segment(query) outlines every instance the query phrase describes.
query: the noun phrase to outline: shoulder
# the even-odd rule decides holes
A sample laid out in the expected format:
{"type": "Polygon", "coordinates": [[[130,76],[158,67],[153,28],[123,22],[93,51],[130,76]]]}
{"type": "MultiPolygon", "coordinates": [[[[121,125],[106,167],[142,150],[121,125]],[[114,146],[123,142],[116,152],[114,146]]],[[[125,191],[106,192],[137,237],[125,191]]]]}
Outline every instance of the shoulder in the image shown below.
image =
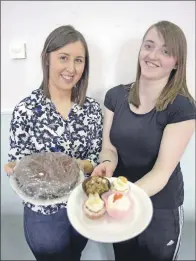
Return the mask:
{"type": "Polygon", "coordinates": [[[131,84],[130,86],[130,84],[126,85],[120,84],[120,85],[113,87],[106,92],[106,96],[110,96],[118,98],[120,94],[120,97],[126,97],[130,89],[131,84]]]}
{"type": "Polygon", "coordinates": [[[13,114],[17,114],[21,115],[30,114],[32,112],[33,108],[35,108],[38,103],[39,105],[42,97],[42,91],[39,89],[35,89],[37,90],[32,91],[32,93],[28,96],[24,98],[16,105],[14,109],[13,114]]]}
{"type": "Polygon", "coordinates": [[[187,104],[193,106],[195,106],[195,104],[186,96],[179,94],[178,94],[174,100],[170,105],[171,106],[177,106],[187,104]]]}
{"type": "Polygon", "coordinates": [[[84,103],[82,108],[83,108],[84,115],[85,114],[89,117],[95,119],[101,118],[103,117],[102,113],[102,109],[101,108],[100,103],[93,98],[87,96],[84,103]]]}
{"type": "Polygon", "coordinates": [[[180,121],[192,119],[196,119],[196,106],[195,102],[191,100],[187,97],[179,94],[180,95],[177,95],[173,102],[169,104],[167,109],[169,120],[172,124],[173,123],[180,121]]]}
{"type": "Polygon", "coordinates": [[[110,89],[106,92],[104,103],[105,107],[114,112],[116,108],[126,100],[128,99],[129,89],[130,91],[131,85],[131,84],[124,85],[122,84],[117,86],[116,86],[110,89]]]}
{"type": "Polygon", "coordinates": [[[84,103],[84,108],[88,110],[89,109],[101,109],[99,102],[97,101],[93,98],[87,96],[84,103]]]}
{"type": "Polygon", "coordinates": [[[173,102],[168,105],[168,112],[173,112],[181,110],[187,111],[186,110],[192,111],[190,112],[195,113],[196,105],[194,101],[191,101],[188,97],[178,94],[180,95],[177,95],[173,102]]]}

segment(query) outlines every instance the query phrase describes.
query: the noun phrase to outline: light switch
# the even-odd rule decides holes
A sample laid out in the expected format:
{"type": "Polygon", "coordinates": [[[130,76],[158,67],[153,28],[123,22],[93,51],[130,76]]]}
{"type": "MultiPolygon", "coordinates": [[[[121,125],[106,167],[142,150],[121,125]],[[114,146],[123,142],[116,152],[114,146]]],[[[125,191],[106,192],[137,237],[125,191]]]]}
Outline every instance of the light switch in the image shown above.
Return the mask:
{"type": "Polygon", "coordinates": [[[26,44],[23,42],[11,42],[9,48],[10,58],[13,59],[26,59],[26,44]]]}

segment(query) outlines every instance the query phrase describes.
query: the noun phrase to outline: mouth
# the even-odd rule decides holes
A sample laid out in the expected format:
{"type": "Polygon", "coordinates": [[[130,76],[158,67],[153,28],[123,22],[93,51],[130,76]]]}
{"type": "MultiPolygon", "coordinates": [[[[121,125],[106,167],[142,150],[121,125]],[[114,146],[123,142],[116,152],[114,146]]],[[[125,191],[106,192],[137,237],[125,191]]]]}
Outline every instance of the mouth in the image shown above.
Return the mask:
{"type": "Polygon", "coordinates": [[[156,68],[160,67],[160,66],[152,62],[146,61],[144,62],[148,65],[147,66],[154,68],[156,68]]]}
{"type": "Polygon", "coordinates": [[[61,74],[62,77],[66,83],[71,83],[73,80],[74,76],[72,75],[65,75],[61,74]]]}

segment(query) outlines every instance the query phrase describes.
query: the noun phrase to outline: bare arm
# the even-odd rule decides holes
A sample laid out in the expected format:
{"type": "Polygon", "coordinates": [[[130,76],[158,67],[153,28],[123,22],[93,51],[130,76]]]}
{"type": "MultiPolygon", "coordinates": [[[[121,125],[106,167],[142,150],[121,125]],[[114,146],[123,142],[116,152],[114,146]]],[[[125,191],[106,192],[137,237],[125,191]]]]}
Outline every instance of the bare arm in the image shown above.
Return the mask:
{"type": "Polygon", "coordinates": [[[142,188],[149,196],[153,196],[163,189],[167,183],[170,177],[180,160],[193,134],[195,130],[195,120],[182,121],[184,122],[175,123],[167,125],[164,131],[157,160],[152,170],[139,180],[135,184],[142,188]]]}
{"type": "Polygon", "coordinates": [[[111,126],[113,121],[113,117],[114,113],[108,109],[106,107],[104,110],[104,123],[103,136],[102,149],[99,156],[100,162],[102,162],[106,160],[110,160],[112,164],[113,169],[115,169],[117,165],[118,159],[116,148],[111,144],[110,138],[110,134],[111,126]]]}

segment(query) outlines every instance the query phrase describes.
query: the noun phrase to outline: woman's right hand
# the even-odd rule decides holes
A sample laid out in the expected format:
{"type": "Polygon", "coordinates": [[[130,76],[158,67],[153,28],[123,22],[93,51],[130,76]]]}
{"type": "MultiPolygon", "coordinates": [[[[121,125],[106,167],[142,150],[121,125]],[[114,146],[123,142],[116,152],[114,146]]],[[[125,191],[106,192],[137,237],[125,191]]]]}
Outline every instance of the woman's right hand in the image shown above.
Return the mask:
{"type": "Polygon", "coordinates": [[[95,167],[91,175],[92,176],[101,176],[112,177],[113,175],[114,170],[113,166],[111,162],[104,162],[102,163],[101,163],[95,167]]]}
{"type": "Polygon", "coordinates": [[[4,167],[5,172],[9,175],[13,174],[15,166],[16,166],[16,161],[11,162],[7,163],[4,167]]]}

